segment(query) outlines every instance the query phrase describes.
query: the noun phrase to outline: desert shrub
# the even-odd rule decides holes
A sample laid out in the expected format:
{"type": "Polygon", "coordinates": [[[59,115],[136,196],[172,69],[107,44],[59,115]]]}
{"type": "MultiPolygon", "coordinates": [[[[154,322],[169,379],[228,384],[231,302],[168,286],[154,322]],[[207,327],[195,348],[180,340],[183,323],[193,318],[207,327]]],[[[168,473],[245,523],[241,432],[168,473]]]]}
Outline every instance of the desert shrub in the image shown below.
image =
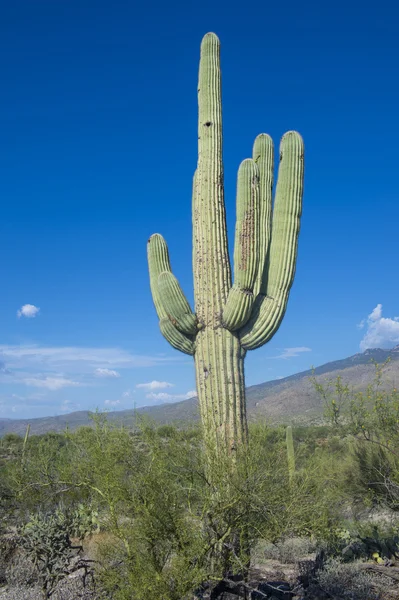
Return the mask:
{"type": "Polygon", "coordinates": [[[399,510],[399,461],[387,450],[379,444],[373,444],[361,439],[354,439],[349,448],[351,459],[344,470],[344,486],[355,502],[360,502],[369,507],[378,506],[384,506],[394,510],[399,510]]]}
{"type": "Polygon", "coordinates": [[[284,564],[291,564],[296,563],[308,555],[314,553],[317,547],[316,541],[310,538],[290,537],[278,541],[274,544],[267,544],[263,552],[264,558],[276,560],[284,564]]]}
{"type": "Polygon", "coordinates": [[[36,572],[41,587],[43,598],[49,598],[54,591],[59,581],[63,579],[68,573],[68,568],[71,562],[78,554],[81,548],[72,545],[69,530],[69,524],[67,518],[60,510],[54,514],[34,515],[20,530],[20,537],[19,544],[25,551],[36,572]]]}
{"type": "MultiPolygon", "coordinates": [[[[354,391],[338,377],[335,383],[329,382],[324,386],[314,378],[312,380],[314,387],[325,403],[326,415],[335,434],[343,440],[343,447],[345,456],[345,444],[350,456],[344,467],[345,479],[341,493],[352,496],[353,501],[389,507],[394,510],[399,510],[399,417],[399,392],[396,388],[388,389],[383,384],[384,368],[389,360],[382,365],[375,363],[375,374],[373,382],[367,386],[366,391],[354,391]]],[[[335,441],[334,451],[336,455],[339,450],[335,441]]]]}
{"type": "Polygon", "coordinates": [[[5,533],[6,533],[9,527],[12,522],[12,516],[15,509],[14,496],[13,490],[8,484],[5,478],[4,469],[0,469],[0,536],[5,533]]]}
{"type": "MultiPolygon", "coordinates": [[[[318,449],[324,445],[330,442],[330,439],[333,433],[331,426],[293,426],[293,434],[294,440],[303,460],[305,461],[313,456],[318,449]]],[[[336,450],[338,450],[337,446],[336,450]]]]}
{"type": "MultiPolygon", "coordinates": [[[[263,427],[252,427],[249,447],[246,452],[238,453],[236,468],[231,472],[224,464],[213,465],[213,477],[209,480],[201,444],[197,439],[185,439],[183,432],[176,432],[165,440],[164,432],[148,426],[141,438],[146,457],[135,477],[132,518],[123,524],[124,542],[118,534],[110,544],[103,546],[103,568],[101,579],[107,589],[118,599],[143,599],[151,595],[168,600],[188,598],[195,588],[205,581],[222,579],[227,565],[232,573],[240,571],[260,538],[276,542],[283,536],[316,534],[327,537],[336,521],[335,474],[331,457],[319,457],[289,483],[286,449],[282,432],[269,430],[263,427]]],[[[287,547],[286,560],[297,554],[297,549],[287,547]]]]}
{"type": "Polygon", "coordinates": [[[320,590],[332,598],[338,598],[341,600],[380,600],[381,594],[375,587],[372,576],[360,568],[358,563],[352,563],[346,564],[334,558],[329,558],[323,568],[317,571],[316,581],[312,583],[308,592],[310,598],[313,592],[316,598],[320,590]]]}
{"type": "Polygon", "coordinates": [[[38,584],[39,578],[38,572],[32,561],[23,549],[18,547],[9,558],[5,566],[5,583],[13,587],[23,586],[28,587],[38,584]]]}
{"type": "Polygon", "coordinates": [[[7,584],[16,585],[20,584],[25,585],[30,585],[38,580],[32,562],[27,558],[25,554],[18,546],[18,534],[3,535],[0,539],[0,585],[7,584]]]}
{"type": "Polygon", "coordinates": [[[177,431],[175,427],[171,425],[162,425],[158,427],[158,435],[162,438],[168,438],[173,437],[176,435],[176,431],[177,431]]]}
{"type": "MultiPolygon", "coordinates": [[[[289,535],[315,535],[319,536],[323,533],[327,533],[330,526],[338,517],[341,500],[337,484],[341,476],[341,464],[328,450],[306,457],[303,453],[299,444],[295,446],[297,468],[291,485],[288,478],[288,468],[285,435],[282,442],[263,451],[263,446],[259,438],[268,435],[264,428],[260,428],[257,435],[252,434],[250,442],[250,459],[253,463],[254,472],[264,474],[264,485],[260,487],[262,496],[267,504],[272,508],[280,523],[280,527],[276,532],[276,539],[289,535]]],[[[294,441],[296,436],[294,428],[294,441]]]]}
{"type": "Polygon", "coordinates": [[[16,434],[12,433],[8,433],[0,438],[0,459],[2,462],[17,455],[21,451],[23,443],[23,438],[16,434]]]}
{"type": "MultiPolygon", "coordinates": [[[[338,522],[340,503],[337,485],[341,461],[337,461],[327,448],[310,457],[303,453],[297,438],[298,469],[293,478],[289,479],[284,428],[255,424],[250,426],[250,442],[248,448],[239,449],[235,468],[228,462],[211,463],[205,456],[199,428],[158,427],[139,419],[139,429],[133,433],[108,422],[104,415],[95,415],[93,427],[65,433],[61,442],[60,436],[48,436],[28,442],[23,463],[15,460],[8,473],[22,515],[36,511],[53,513],[58,505],[69,519],[81,518],[73,533],[79,537],[99,526],[108,541],[102,544],[100,578],[105,588],[116,600],[149,598],[149,594],[168,600],[184,599],[205,581],[218,581],[228,572],[241,572],[260,539],[275,543],[283,539],[311,536],[327,539],[338,522]]],[[[286,561],[297,551],[286,546],[286,561]]],[[[69,522],[69,536],[73,532],[69,522]]]]}
{"type": "MultiPolygon", "coordinates": [[[[198,510],[199,492],[199,480],[202,475],[202,466],[196,457],[198,453],[190,440],[185,440],[184,435],[176,431],[165,441],[164,430],[160,436],[156,429],[145,426],[142,431],[140,471],[136,471],[128,513],[132,516],[116,528],[109,522],[109,531],[115,536],[101,550],[103,568],[99,575],[101,582],[116,600],[132,599],[145,600],[149,597],[158,597],[168,600],[181,600],[207,576],[204,567],[206,555],[209,551],[206,546],[206,539],[198,510]]],[[[206,480],[202,480],[201,485],[206,487],[206,480]]]]}
{"type": "Polygon", "coordinates": [[[12,461],[8,461],[3,470],[4,480],[11,494],[14,511],[14,518],[25,521],[26,516],[38,510],[49,511],[54,510],[62,497],[66,499],[68,495],[66,487],[60,476],[63,466],[70,462],[67,440],[61,434],[48,434],[41,436],[30,436],[24,453],[19,452],[12,461]]]}

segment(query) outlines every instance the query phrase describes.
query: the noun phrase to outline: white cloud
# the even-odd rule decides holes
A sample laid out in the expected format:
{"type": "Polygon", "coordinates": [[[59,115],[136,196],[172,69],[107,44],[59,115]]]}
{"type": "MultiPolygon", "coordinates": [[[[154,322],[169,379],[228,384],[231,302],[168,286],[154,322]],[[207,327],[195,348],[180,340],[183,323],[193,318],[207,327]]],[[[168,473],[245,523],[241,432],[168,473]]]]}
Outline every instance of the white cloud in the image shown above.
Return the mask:
{"type": "Polygon", "coordinates": [[[105,405],[110,406],[116,406],[120,404],[120,400],[105,400],[104,403],[105,405]]]}
{"type": "Polygon", "coordinates": [[[136,385],[136,388],[150,390],[160,389],[164,389],[172,387],[174,387],[174,384],[167,382],[163,382],[155,380],[147,383],[141,383],[136,385]]]}
{"type": "Polygon", "coordinates": [[[395,344],[399,343],[399,317],[387,318],[382,317],[382,304],[378,304],[364,321],[367,326],[366,332],[360,343],[360,348],[363,353],[366,349],[375,348],[387,348],[391,347],[395,344]]]}
{"type": "Polygon", "coordinates": [[[181,400],[185,400],[190,399],[197,396],[197,392],[195,390],[191,390],[184,394],[171,394],[163,392],[157,393],[152,393],[146,394],[146,398],[152,400],[156,401],[169,402],[173,402],[181,400]]]}
{"type": "Polygon", "coordinates": [[[311,352],[311,348],[305,347],[293,347],[289,348],[284,348],[282,353],[280,355],[270,358],[281,359],[287,359],[295,357],[304,352],[311,352]]]}
{"type": "Polygon", "coordinates": [[[31,400],[40,400],[46,397],[45,393],[35,393],[33,394],[29,394],[29,396],[22,396],[19,394],[11,394],[11,398],[18,400],[26,401],[31,400]]]}
{"type": "Polygon", "coordinates": [[[54,391],[61,389],[65,387],[74,387],[82,385],[78,382],[68,379],[61,377],[48,377],[40,378],[36,377],[28,378],[23,379],[22,381],[25,385],[34,387],[45,388],[49,390],[54,391]]]}
{"type": "MultiPolygon", "coordinates": [[[[0,405],[5,417],[9,411],[11,417],[11,405],[23,403],[26,416],[43,415],[45,410],[49,413],[55,410],[61,415],[59,395],[66,389],[71,399],[86,405],[81,398],[81,390],[97,386],[101,383],[115,386],[126,372],[133,376],[133,369],[139,369],[139,381],[150,381],[151,378],[145,375],[145,368],[186,364],[178,355],[173,356],[141,355],[119,348],[108,347],[46,346],[38,344],[28,344],[16,345],[0,344],[0,388],[11,385],[10,393],[22,393],[22,388],[26,389],[26,396],[31,396],[30,392],[42,392],[45,398],[40,409],[36,411],[37,402],[17,400],[12,401],[9,394],[3,404],[0,391],[0,405]]],[[[128,389],[127,385],[121,389],[107,394],[98,400],[102,406],[105,398],[120,399],[120,409],[125,405],[132,404],[134,399],[140,392],[163,391],[159,388],[128,389]]]]}
{"type": "Polygon", "coordinates": [[[33,318],[39,313],[40,309],[41,308],[34,306],[36,305],[28,304],[24,304],[17,312],[18,319],[19,318],[24,317],[29,318],[33,318]]]}
{"type": "Polygon", "coordinates": [[[137,368],[151,367],[174,362],[182,363],[181,357],[171,357],[167,358],[156,356],[136,355],[118,348],[64,347],[49,347],[33,345],[0,345],[0,359],[6,360],[8,367],[19,368],[31,368],[39,365],[66,371],[92,374],[94,369],[137,368]]]}
{"type": "Polygon", "coordinates": [[[121,376],[120,375],[117,371],[105,368],[97,368],[94,373],[97,377],[104,378],[118,378],[121,376]]]}
{"type": "Polygon", "coordinates": [[[382,315],[382,304],[378,304],[373,310],[368,317],[368,320],[373,321],[377,321],[381,319],[382,315]]]}

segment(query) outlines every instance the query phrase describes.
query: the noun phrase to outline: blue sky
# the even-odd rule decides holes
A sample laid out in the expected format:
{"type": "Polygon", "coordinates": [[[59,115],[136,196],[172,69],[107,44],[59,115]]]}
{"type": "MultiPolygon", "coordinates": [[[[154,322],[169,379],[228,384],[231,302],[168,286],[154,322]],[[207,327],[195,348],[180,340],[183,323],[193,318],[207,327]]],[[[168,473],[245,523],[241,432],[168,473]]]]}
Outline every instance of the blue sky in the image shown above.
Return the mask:
{"type": "Polygon", "coordinates": [[[222,51],[225,183],[231,250],[234,235],[236,174],[239,162],[250,155],[254,137],[262,131],[271,134],[277,147],[283,132],[296,128],[305,140],[305,195],[296,277],[283,325],[268,345],[247,355],[246,370],[248,385],[284,376],[376,346],[389,347],[399,343],[399,295],[398,260],[399,186],[397,174],[398,107],[399,103],[397,22],[399,9],[394,2],[282,2],[252,4],[221,1],[150,3],[91,0],[21,0],[3,5],[0,27],[1,72],[0,119],[1,202],[0,237],[2,294],[0,308],[0,417],[18,418],[51,415],[94,407],[119,409],[184,399],[195,389],[192,359],[173,350],[161,336],[150,294],[146,260],[146,241],[153,232],[163,233],[169,244],[173,269],[192,301],[191,246],[191,184],[197,153],[197,79],[200,41],[205,32],[214,31],[221,39],[222,51]]]}

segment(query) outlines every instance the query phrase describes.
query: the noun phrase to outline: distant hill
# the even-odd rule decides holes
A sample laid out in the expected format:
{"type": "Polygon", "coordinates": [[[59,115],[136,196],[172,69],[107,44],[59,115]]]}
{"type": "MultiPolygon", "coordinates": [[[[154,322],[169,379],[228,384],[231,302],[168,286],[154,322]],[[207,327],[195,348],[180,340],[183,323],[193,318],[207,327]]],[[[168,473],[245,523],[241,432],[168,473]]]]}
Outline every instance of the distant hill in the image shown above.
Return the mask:
{"type": "MultiPolygon", "coordinates": [[[[308,370],[282,379],[270,381],[247,388],[247,401],[248,417],[250,421],[266,418],[273,423],[285,422],[310,424],[323,422],[324,404],[309,381],[312,371],[308,370]]],[[[374,378],[375,371],[372,359],[381,365],[389,356],[391,360],[384,369],[384,385],[390,388],[399,385],[399,345],[390,350],[371,349],[342,360],[327,363],[315,369],[316,379],[321,382],[331,379],[335,380],[338,375],[355,390],[364,389],[374,378]]],[[[130,410],[108,412],[108,419],[123,424],[128,427],[134,427],[136,414],[147,415],[159,423],[186,422],[199,420],[197,399],[193,398],[180,402],[130,410]]],[[[61,432],[68,426],[72,430],[84,425],[91,425],[90,411],[77,411],[70,414],[32,419],[0,419],[0,436],[10,432],[23,435],[29,422],[31,426],[31,434],[42,434],[50,431],[61,432]]]]}

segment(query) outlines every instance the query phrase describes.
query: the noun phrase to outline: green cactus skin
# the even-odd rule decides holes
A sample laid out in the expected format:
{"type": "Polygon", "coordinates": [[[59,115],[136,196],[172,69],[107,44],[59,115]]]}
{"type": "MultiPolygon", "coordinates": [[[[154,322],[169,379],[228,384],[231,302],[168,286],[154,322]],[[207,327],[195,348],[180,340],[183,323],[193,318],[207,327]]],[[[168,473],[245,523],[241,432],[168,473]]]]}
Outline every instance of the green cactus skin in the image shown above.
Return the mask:
{"type": "Polygon", "coordinates": [[[293,435],[292,426],[287,426],[286,431],[286,441],[287,451],[288,471],[289,477],[290,483],[294,476],[296,467],[295,462],[295,456],[293,440],[293,435]]]}
{"type": "Polygon", "coordinates": [[[170,272],[166,271],[161,273],[158,278],[158,287],[159,293],[162,299],[162,303],[166,310],[170,321],[183,333],[194,335],[197,331],[197,320],[188,303],[175,276],[170,272]]]}
{"type": "Polygon", "coordinates": [[[259,170],[254,160],[248,159],[242,162],[239,168],[237,183],[237,204],[236,227],[234,254],[234,283],[229,292],[223,311],[223,325],[231,331],[238,330],[250,317],[254,301],[254,289],[258,274],[259,256],[259,225],[258,221],[259,213],[259,170]]]}
{"type": "Polygon", "coordinates": [[[286,309],[290,289],[294,278],[303,191],[304,151],[302,137],[292,130],[283,136],[280,147],[280,160],[274,206],[272,200],[274,157],[273,142],[268,134],[260,134],[255,140],[252,157],[241,162],[237,183],[237,216],[234,253],[234,285],[232,281],[227,238],[223,179],[220,48],[219,38],[213,33],[207,33],[202,41],[199,74],[198,97],[199,112],[198,135],[198,161],[193,183],[192,211],[193,225],[193,261],[195,314],[191,309],[176,279],[172,274],[167,246],[161,235],[155,233],[148,241],[148,259],[152,294],[162,333],[173,347],[194,356],[197,388],[205,439],[217,451],[224,449],[230,453],[247,439],[247,426],[245,396],[244,361],[246,351],[257,348],[269,341],[279,328],[286,309]]]}

